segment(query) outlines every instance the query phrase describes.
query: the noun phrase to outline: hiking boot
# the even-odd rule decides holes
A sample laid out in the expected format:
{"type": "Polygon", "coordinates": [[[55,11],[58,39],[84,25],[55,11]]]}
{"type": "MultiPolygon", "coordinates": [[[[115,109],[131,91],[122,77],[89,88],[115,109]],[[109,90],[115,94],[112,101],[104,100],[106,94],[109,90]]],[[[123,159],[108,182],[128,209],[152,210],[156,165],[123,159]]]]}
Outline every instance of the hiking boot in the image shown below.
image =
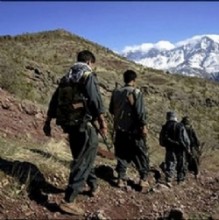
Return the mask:
{"type": "Polygon", "coordinates": [[[168,183],[172,182],[172,177],[166,176],[165,178],[166,182],[170,182],[168,183]]]}
{"type": "Polygon", "coordinates": [[[177,177],[177,183],[180,184],[184,182],[185,181],[185,177],[177,177]]]}
{"type": "Polygon", "coordinates": [[[127,185],[127,181],[122,179],[118,179],[117,184],[118,187],[121,188],[125,188],[127,185]]]}
{"type": "Polygon", "coordinates": [[[79,189],[79,193],[83,193],[84,191],[88,191],[89,189],[89,188],[87,184],[85,184],[79,189]]]}
{"type": "Polygon", "coordinates": [[[186,185],[185,180],[179,180],[178,179],[177,184],[182,186],[186,185]]]}
{"type": "Polygon", "coordinates": [[[172,185],[170,181],[167,181],[166,183],[166,187],[167,185],[170,189],[172,186],[172,185]]]}
{"type": "Polygon", "coordinates": [[[147,180],[140,180],[139,183],[140,188],[141,192],[144,192],[142,193],[148,192],[148,191],[150,187],[150,185],[147,180]]]}
{"type": "Polygon", "coordinates": [[[198,180],[200,178],[200,174],[198,173],[196,174],[194,174],[195,179],[198,180]]]}
{"type": "Polygon", "coordinates": [[[99,194],[100,188],[98,185],[94,187],[91,187],[89,193],[91,197],[93,197],[97,196],[98,192],[99,194]]]}
{"type": "Polygon", "coordinates": [[[75,202],[70,202],[70,203],[63,201],[62,201],[59,206],[59,207],[63,212],[74,215],[78,216],[82,216],[84,214],[84,210],[82,209],[77,205],[76,204],[75,202]]]}

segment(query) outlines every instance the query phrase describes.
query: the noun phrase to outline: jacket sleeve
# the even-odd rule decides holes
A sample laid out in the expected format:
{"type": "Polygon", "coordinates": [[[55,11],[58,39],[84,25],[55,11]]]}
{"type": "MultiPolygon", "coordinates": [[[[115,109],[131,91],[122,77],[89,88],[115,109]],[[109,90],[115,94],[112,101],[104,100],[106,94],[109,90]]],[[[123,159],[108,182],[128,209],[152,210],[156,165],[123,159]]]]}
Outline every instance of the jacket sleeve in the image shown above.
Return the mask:
{"type": "Polygon", "coordinates": [[[47,117],[48,116],[51,118],[56,118],[56,114],[58,103],[58,86],[53,94],[51,99],[49,105],[47,113],[47,117]]]}
{"type": "Polygon", "coordinates": [[[141,92],[138,90],[137,94],[135,91],[135,99],[136,99],[134,107],[135,107],[135,109],[137,120],[140,126],[143,126],[147,124],[147,113],[145,107],[143,96],[142,92],[141,92]]]}
{"type": "Polygon", "coordinates": [[[105,113],[105,111],[103,103],[101,96],[97,79],[94,73],[91,73],[88,77],[85,83],[85,88],[88,99],[88,108],[90,112],[91,115],[94,119],[98,117],[100,114],[105,113]]]}
{"type": "Polygon", "coordinates": [[[183,125],[179,124],[180,131],[178,132],[180,132],[179,135],[179,141],[184,148],[188,150],[190,149],[190,140],[185,128],[183,125]]]}

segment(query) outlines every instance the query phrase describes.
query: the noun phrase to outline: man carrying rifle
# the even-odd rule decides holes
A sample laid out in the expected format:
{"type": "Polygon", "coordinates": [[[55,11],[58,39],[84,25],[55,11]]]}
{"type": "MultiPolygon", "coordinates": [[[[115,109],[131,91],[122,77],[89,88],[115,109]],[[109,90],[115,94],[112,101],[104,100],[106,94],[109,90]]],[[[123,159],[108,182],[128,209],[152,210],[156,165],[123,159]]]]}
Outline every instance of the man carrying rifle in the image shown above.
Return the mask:
{"type": "Polygon", "coordinates": [[[140,90],[135,87],[137,74],[132,70],[128,70],[124,72],[123,77],[125,84],[122,88],[117,88],[113,91],[110,103],[109,110],[113,116],[115,133],[115,155],[117,158],[117,163],[116,170],[118,174],[118,180],[117,185],[121,188],[126,186],[128,180],[126,175],[126,171],[129,163],[133,162],[135,165],[140,177],[139,181],[139,185],[142,191],[145,192],[149,189],[149,185],[147,179],[149,168],[149,160],[148,156],[146,143],[145,139],[147,134],[146,121],[146,112],[143,99],[143,95],[140,90]]]}
{"type": "Polygon", "coordinates": [[[104,118],[104,109],[102,99],[99,90],[96,74],[92,72],[92,67],[95,62],[95,56],[89,50],[84,50],[79,52],[77,58],[77,62],[71,67],[66,75],[62,77],[58,86],[51,99],[47,114],[47,118],[43,129],[45,134],[50,137],[51,133],[50,123],[53,117],[56,119],[56,124],[62,127],[63,131],[68,134],[71,152],[74,159],[70,173],[69,180],[64,199],[59,205],[61,210],[70,214],[79,215],[83,215],[84,211],[74,201],[86,182],[90,188],[91,195],[95,195],[97,191],[97,179],[93,167],[97,152],[98,142],[98,135],[97,130],[93,125],[95,120],[98,125],[98,131],[105,137],[107,133],[107,125],[104,118]]]}
{"type": "Polygon", "coordinates": [[[171,186],[171,182],[174,175],[174,171],[176,167],[177,175],[177,182],[179,183],[185,180],[186,172],[186,153],[190,153],[190,141],[186,131],[185,128],[182,123],[177,122],[177,118],[174,112],[167,112],[166,117],[166,122],[162,127],[159,138],[159,142],[162,147],[165,147],[166,152],[165,159],[165,169],[166,181],[168,186],[171,186]]]}
{"type": "Polygon", "coordinates": [[[188,166],[188,170],[194,173],[196,179],[199,173],[200,155],[200,142],[192,125],[190,120],[188,116],[184,116],[182,119],[181,123],[184,125],[187,132],[188,136],[190,140],[190,149],[191,153],[189,154],[187,154],[188,166]]]}

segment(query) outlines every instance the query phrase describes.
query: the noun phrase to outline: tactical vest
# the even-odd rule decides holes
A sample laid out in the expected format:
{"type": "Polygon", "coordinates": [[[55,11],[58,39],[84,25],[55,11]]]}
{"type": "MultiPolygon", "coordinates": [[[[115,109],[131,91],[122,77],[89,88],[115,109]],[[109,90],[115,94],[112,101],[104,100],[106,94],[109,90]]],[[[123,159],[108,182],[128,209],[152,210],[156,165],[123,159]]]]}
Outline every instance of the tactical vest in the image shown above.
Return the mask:
{"type": "Polygon", "coordinates": [[[81,124],[84,120],[86,116],[87,110],[87,99],[85,96],[85,92],[84,83],[85,79],[90,73],[91,72],[84,74],[79,82],[75,82],[66,76],[63,77],[60,82],[58,90],[58,102],[56,116],[56,124],[61,126],[62,128],[81,124]]]}

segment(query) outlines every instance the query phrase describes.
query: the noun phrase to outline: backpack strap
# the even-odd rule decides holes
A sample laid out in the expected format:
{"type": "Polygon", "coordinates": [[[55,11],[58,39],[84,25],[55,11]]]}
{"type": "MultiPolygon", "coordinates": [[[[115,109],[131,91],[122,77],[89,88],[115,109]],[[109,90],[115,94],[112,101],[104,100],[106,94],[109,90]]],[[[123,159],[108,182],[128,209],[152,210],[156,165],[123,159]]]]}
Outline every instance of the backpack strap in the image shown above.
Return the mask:
{"type": "Polygon", "coordinates": [[[87,79],[87,77],[93,72],[89,71],[85,71],[82,77],[85,79],[87,79]]]}
{"type": "Polygon", "coordinates": [[[127,97],[130,104],[132,106],[135,104],[137,95],[140,93],[140,90],[136,88],[135,87],[132,91],[132,92],[129,93],[127,97]]]}
{"type": "Polygon", "coordinates": [[[88,77],[92,72],[88,70],[89,71],[85,71],[82,76],[80,80],[79,81],[80,83],[84,83],[88,77]]]}

